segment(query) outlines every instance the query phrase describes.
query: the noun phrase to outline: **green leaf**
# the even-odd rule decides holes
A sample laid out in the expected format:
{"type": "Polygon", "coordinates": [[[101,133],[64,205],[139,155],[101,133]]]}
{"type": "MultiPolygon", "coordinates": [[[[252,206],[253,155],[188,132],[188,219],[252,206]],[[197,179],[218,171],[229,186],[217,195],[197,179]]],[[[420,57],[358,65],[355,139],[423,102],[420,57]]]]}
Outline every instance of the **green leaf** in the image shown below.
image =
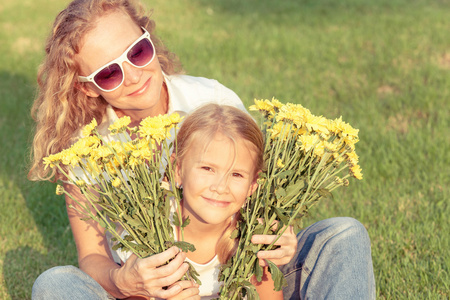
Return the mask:
{"type": "Polygon", "coordinates": [[[283,179],[293,174],[296,170],[287,170],[282,172],[281,172],[275,175],[278,179],[283,179]]]}
{"type": "Polygon", "coordinates": [[[230,238],[233,239],[234,239],[238,238],[240,234],[239,235],[239,230],[237,229],[235,229],[231,234],[230,238]]]}
{"type": "Polygon", "coordinates": [[[192,265],[188,262],[189,267],[188,272],[188,276],[192,278],[194,281],[200,285],[201,285],[201,282],[199,278],[198,279],[199,274],[192,265]]]}
{"type": "Polygon", "coordinates": [[[275,194],[277,199],[280,199],[286,196],[286,192],[284,188],[279,187],[279,189],[278,187],[275,191],[275,194]]]}
{"type": "Polygon", "coordinates": [[[245,290],[247,294],[247,299],[252,300],[259,300],[260,298],[258,294],[254,285],[253,285],[248,281],[243,281],[242,284],[242,286],[245,290]]]}
{"type": "Polygon", "coordinates": [[[277,266],[272,262],[266,259],[267,260],[265,260],[269,267],[269,272],[271,273],[272,279],[274,283],[274,290],[277,291],[281,291],[283,287],[287,286],[287,284],[286,279],[285,279],[283,274],[277,266]]]}
{"type": "Polygon", "coordinates": [[[282,210],[276,207],[272,208],[274,209],[276,214],[279,219],[283,224],[284,225],[289,223],[289,219],[288,216],[286,216],[282,210]]]}
{"type": "Polygon", "coordinates": [[[183,223],[181,227],[183,228],[187,226],[187,224],[188,226],[190,222],[189,215],[183,222],[183,223]]]}
{"type": "Polygon", "coordinates": [[[194,252],[196,249],[194,245],[190,243],[183,241],[178,241],[173,243],[173,245],[177,246],[179,248],[184,252],[188,252],[189,251],[194,252]]]}
{"type": "Polygon", "coordinates": [[[257,281],[260,282],[262,281],[263,272],[263,268],[261,267],[259,263],[259,259],[256,259],[255,261],[254,268],[255,272],[254,274],[256,278],[257,281]]]}
{"type": "Polygon", "coordinates": [[[177,227],[180,227],[181,223],[180,225],[180,219],[177,211],[175,211],[173,221],[173,225],[177,227]]]}
{"type": "Polygon", "coordinates": [[[331,198],[332,200],[333,196],[333,195],[329,190],[325,189],[318,189],[317,192],[320,196],[326,198],[331,198]]]}
{"type": "Polygon", "coordinates": [[[300,190],[304,188],[305,184],[304,180],[301,180],[301,179],[297,181],[293,184],[289,185],[286,189],[286,199],[289,200],[298,194],[300,190]]]}

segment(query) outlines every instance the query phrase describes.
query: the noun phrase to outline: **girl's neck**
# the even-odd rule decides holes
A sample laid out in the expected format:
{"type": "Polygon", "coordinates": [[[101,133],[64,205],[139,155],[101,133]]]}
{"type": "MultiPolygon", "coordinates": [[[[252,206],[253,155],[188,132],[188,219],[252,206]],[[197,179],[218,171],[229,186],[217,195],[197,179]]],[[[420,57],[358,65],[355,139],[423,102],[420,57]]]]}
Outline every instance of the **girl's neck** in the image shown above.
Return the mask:
{"type": "MultiPolygon", "coordinates": [[[[196,247],[196,251],[187,253],[187,257],[196,263],[205,264],[212,260],[216,255],[216,245],[225,232],[228,224],[209,224],[196,218],[195,215],[189,213],[183,207],[182,212],[183,218],[189,215],[190,222],[188,226],[184,227],[183,231],[184,233],[184,241],[191,243],[196,247]]],[[[179,240],[181,238],[180,233],[178,229],[179,240]]]]}

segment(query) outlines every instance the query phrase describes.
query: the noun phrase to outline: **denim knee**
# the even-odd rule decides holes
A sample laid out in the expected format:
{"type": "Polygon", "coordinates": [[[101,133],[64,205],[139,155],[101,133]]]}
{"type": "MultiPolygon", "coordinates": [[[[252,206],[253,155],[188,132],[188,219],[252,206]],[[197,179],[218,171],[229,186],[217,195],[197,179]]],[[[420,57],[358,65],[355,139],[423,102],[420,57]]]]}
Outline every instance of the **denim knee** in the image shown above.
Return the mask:
{"type": "Polygon", "coordinates": [[[35,281],[32,288],[32,300],[45,299],[108,299],[109,295],[94,279],[76,267],[68,265],[70,266],[60,266],[54,267],[42,273],[35,281]]]}

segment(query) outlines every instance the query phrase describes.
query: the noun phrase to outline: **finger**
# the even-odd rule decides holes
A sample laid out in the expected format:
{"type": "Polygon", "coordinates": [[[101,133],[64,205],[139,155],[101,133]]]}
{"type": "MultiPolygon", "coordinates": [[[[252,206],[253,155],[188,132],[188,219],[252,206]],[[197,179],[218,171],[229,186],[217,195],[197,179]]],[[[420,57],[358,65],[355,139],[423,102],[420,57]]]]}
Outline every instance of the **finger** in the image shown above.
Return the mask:
{"type": "Polygon", "coordinates": [[[154,281],[155,285],[158,286],[164,287],[173,285],[176,282],[179,281],[188,270],[189,269],[189,265],[187,263],[183,263],[179,268],[174,269],[174,267],[169,264],[169,265],[158,268],[156,270],[161,272],[158,274],[169,274],[165,276],[158,276],[160,277],[154,281]],[[166,269],[160,271],[159,269],[161,269],[164,268],[166,269]]]}
{"type": "Polygon", "coordinates": [[[167,299],[183,299],[198,295],[199,291],[198,285],[191,283],[182,284],[183,280],[172,285],[166,290],[160,289],[156,294],[157,297],[167,299]],[[183,290],[183,286],[187,286],[186,285],[191,287],[185,288],[183,290]]]}
{"type": "Polygon", "coordinates": [[[292,255],[289,255],[289,253],[281,248],[278,249],[269,251],[260,251],[256,254],[259,259],[259,263],[261,266],[265,266],[268,264],[264,261],[265,259],[269,260],[275,264],[279,266],[279,265],[283,265],[289,263],[292,258],[292,255]]]}
{"type": "Polygon", "coordinates": [[[182,289],[186,289],[195,287],[198,288],[199,286],[196,282],[188,280],[181,280],[183,281],[179,281],[170,286],[171,287],[175,285],[179,285],[182,289]]]}
{"type": "Polygon", "coordinates": [[[145,267],[157,267],[162,265],[173,258],[178,254],[179,254],[181,250],[178,247],[174,246],[163,252],[153,255],[149,257],[142,259],[142,261],[145,267]]]}
{"type": "Polygon", "coordinates": [[[251,239],[251,242],[254,244],[270,244],[274,242],[277,238],[277,236],[273,235],[253,235],[251,239]]]}
{"type": "Polygon", "coordinates": [[[173,297],[168,298],[171,300],[194,299],[200,299],[199,293],[199,289],[196,287],[190,287],[192,288],[185,289],[173,297]]]}

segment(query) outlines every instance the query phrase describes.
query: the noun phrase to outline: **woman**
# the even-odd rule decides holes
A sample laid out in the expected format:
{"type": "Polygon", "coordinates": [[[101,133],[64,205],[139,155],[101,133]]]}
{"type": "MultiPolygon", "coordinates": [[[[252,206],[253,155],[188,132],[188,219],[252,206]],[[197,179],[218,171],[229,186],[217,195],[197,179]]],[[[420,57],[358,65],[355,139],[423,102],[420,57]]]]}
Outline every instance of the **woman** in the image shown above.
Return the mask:
{"type": "MultiPolygon", "coordinates": [[[[46,57],[38,72],[39,93],[31,111],[37,123],[33,146],[33,162],[29,175],[31,180],[46,180],[63,177],[43,168],[42,158],[66,148],[81,135],[80,128],[96,117],[101,129],[106,128],[119,117],[130,116],[133,124],[138,124],[144,117],[176,112],[186,114],[212,99],[217,103],[230,105],[246,110],[235,93],[213,80],[180,75],[180,66],[176,58],[153,33],[155,25],[145,14],[141,6],[132,1],[116,0],[75,0],[57,16],[46,47],[46,57]]],[[[182,290],[184,298],[189,291],[196,298],[198,287],[189,281],[177,282],[186,270],[185,255],[174,248],[143,260],[133,256],[123,265],[119,265],[102,228],[91,222],[81,220],[81,215],[68,206],[77,206],[78,202],[66,197],[68,214],[78,253],[79,269],[74,267],[57,267],[42,273],[33,286],[33,298],[86,299],[124,298],[133,296],[169,298],[176,299],[182,290]],[[171,258],[170,264],[158,267],[171,258]]],[[[295,236],[291,230],[278,240],[279,250],[259,252],[257,257],[269,259],[280,266],[289,263],[296,252],[296,260],[285,266],[288,280],[292,280],[284,294],[286,299],[294,295],[313,295],[326,289],[338,293],[346,286],[345,291],[351,291],[353,284],[366,293],[371,293],[373,275],[370,254],[370,243],[365,230],[360,223],[352,219],[331,219],[324,223],[318,223],[300,234],[299,247],[295,236]],[[334,254],[336,249],[340,249],[339,253],[347,253],[358,260],[346,261],[344,257],[334,254]],[[342,286],[336,285],[336,275],[344,273],[342,286]],[[360,270],[358,280],[353,279],[354,270],[360,270]],[[332,237],[333,247],[323,242],[332,237]],[[329,270],[328,265],[338,266],[340,270],[329,270]],[[314,268],[323,265],[321,269],[314,268]]],[[[76,187],[66,183],[64,188],[80,202],[85,201],[76,187]]],[[[272,243],[274,236],[254,236],[251,242],[266,244],[272,243]]]]}

